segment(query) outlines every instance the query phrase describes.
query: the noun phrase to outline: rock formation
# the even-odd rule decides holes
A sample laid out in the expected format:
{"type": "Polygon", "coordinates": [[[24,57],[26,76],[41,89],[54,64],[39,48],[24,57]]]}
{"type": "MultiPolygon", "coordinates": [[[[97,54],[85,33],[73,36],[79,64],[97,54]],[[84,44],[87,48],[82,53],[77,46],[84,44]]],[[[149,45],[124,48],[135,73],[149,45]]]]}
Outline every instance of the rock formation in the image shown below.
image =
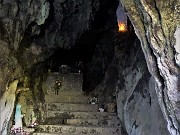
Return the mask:
{"type": "Polygon", "coordinates": [[[180,86],[179,88],[180,80],[180,73],[179,60],[177,57],[179,53],[175,46],[180,46],[178,42],[180,37],[177,37],[178,32],[180,24],[180,16],[179,1],[151,1],[139,0],[134,2],[127,0],[126,1],[122,0],[122,2],[133,25],[135,29],[137,35],[141,42],[141,45],[145,56],[149,71],[155,79],[156,83],[156,93],[158,97],[159,104],[163,113],[165,119],[166,119],[169,132],[173,135],[180,135],[179,122],[179,116],[180,112],[179,108],[180,86]],[[174,36],[175,32],[176,34],[176,39],[174,36]]]}
{"type": "MultiPolygon", "coordinates": [[[[61,47],[69,48],[74,45],[76,39],[84,31],[88,28],[93,17],[94,12],[98,9],[98,1],[94,1],[85,2],[81,0],[75,1],[72,0],[67,2],[65,1],[53,1],[39,0],[27,1],[1,0],[0,3],[0,46],[1,50],[0,57],[0,97],[3,98],[6,92],[8,85],[15,80],[21,80],[24,84],[24,76],[28,77],[35,70],[32,70],[33,65],[43,61],[47,58],[54,52],[56,48],[61,47]],[[81,22],[81,25],[78,23],[81,22]]],[[[6,99],[1,102],[1,108],[7,110],[11,110],[9,116],[1,121],[1,126],[0,130],[2,135],[6,129],[3,125],[9,121],[12,111],[14,104],[7,106],[6,102],[14,102],[15,96],[14,94],[14,98],[6,99]]],[[[10,94],[15,93],[16,89],[14,89],[10,94]]]]}
{"type": "Polygon", "coordinates": [[[179,103],[180,97],[180,18],[180,9],[179,0],[138,0],[134,1],[128,0],[120,0],[130,21],[127,20],[128,31],[124,33],[118,33],[118,25],[116,17],[116,10],[119,3],[115,0],[110,1],[106,0],[91,0],[87,1],[83,0],[51,0],[29,0],[25,1],[21,0],[17,1],[13,0],[0,0],[0,90],[1,112],[0,134],[6,135],[11,124],[18,91],[20,94],[20,102],[23,102],[22,107],[22,112],[27,114],[24,119],[29,123],[29,116],[27,112],[29,107],[35,112],[38,120],[42,120],[44,94],[42,88],[42,82],[46,76],[49,67],[51,67],[53,54],[62,49],[67,51],[77,46],[76,50],[80,51],[84,62],[84,91],[91,91],[99,97],[101,103],[110,103],[116,101],[118,114],[121,122],[128,134],[133,135],[149,135],[153,134],[158,135],[164,134],[179,135],[180,111],[180,107],[179,103]],[[133,28],[134,28],[136,35],[134,33],[133,28]]]}

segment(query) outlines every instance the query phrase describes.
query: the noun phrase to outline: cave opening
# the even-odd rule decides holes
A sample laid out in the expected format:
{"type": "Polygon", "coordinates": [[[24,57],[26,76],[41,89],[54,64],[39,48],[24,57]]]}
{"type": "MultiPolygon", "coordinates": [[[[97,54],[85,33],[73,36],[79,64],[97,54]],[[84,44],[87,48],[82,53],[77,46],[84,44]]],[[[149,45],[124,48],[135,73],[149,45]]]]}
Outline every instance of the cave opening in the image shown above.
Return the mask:
{"type": "MultiPolygon", "coordinates": [[[[61,65],[69,65],[72,69],[77,70],[78,67],[78,63],[81,61],[85,64],[92,61],[93,54],[95,49],[96,42],[98,37],[97,33],[92,31],[93,30],[89,30],[89,31],[84,33],[77,42],[75,46],[70,49],[66,49],[62,48],[57,49],[53,55],[49,58],[50,63],[51,63],[49,68],[50,68],[52,72],[59,72],[59,69],[61,65]]],[[[77,72],[79,71],[75,71],[77,72]]]]}
{"type": "MultiPolygon", "coordinates": [[[[90,24],[90,28],[78,37],[76,41],[74,46],[70,48],[61,48],[57,49],[47,61],[48,61],[46,67],[52,71],[50,72],[59,72],[60,70],[61,65],[67,65],[71,67],[71,72],[75,72],[77,73],[79,68],[81,68],[83,74],[83,91],[89,92],[93,91],[96,86],[101,82],[104,77],[106,71],[109,63],[112,59],[114,51],[115,41],[117,37],[118,39],[118,24],[116,14],[116,10],[118,6],[119,1],[108,2],[110,1],[100,1],[100,5],[99,9],[96,14],[95,13],[94,19],[90,24]],[[106,60],[103,59],[104,55],[108,55],[107,56],[106,60]],[[81,63],[82,61],[82,63],[81,67],[78,67],[79,63],[81,63]],[[101,49],[105,49],[102,52],[101,49]],[[102,55],[98,58],[99,56],[97,55],[102,55]]],[[[130,26],[129,22],[130,22],[128,19],[128,25],[130,26]]]]}

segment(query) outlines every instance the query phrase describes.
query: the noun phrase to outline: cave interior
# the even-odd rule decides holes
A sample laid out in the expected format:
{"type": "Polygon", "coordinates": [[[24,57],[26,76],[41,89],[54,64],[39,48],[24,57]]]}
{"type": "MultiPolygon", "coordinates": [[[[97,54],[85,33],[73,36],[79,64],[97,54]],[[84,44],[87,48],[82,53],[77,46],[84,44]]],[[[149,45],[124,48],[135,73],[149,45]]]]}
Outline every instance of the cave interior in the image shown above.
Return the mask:
{"type": "Polygon", "coordinates": [[[5,135],[18,135],[22,134],[43,135],[77,135],[75,134],[99,135],[180,135],[180,24],[179,16],[180,10],[178,0],[165,1],[167,2],[152,0],[147,1],[141,0],[134,1],[114,0],[92,0],[88,1],[84,0],[36,0],[19,1],[9,0],[0,0],[0,46],[1,50],[0,55],[0,102],[1,100],[0,134],[5,135]],[[166,18],[167,14],[171,17],[166,18]]]}

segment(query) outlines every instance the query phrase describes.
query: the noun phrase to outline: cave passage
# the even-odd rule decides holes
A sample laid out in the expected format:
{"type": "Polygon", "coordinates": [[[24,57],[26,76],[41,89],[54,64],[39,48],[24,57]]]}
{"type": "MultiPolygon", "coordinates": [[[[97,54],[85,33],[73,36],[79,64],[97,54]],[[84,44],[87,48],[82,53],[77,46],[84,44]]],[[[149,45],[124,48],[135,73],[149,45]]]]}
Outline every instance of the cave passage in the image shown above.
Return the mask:
{"type": "Polygon", "coordinates": [[[70,49],[65,49],[61,48],[56,51],[55,52],[49,59],[49,60],[51,64],[49,67],[50,68],[52,72],[58,72],[61,65],[67,65],[71,67],[72,69],[77,70],[78,66],[78,63],[81,62],[84,64],[86,64],[92,61],[92,56],[93,58],[96,43],[98,38],[97,33],[98,35],[97,31],[89,30],[89,31],[84,33],[80,38],[74,47],[70,49]]]}
{"type": "Polygon", "coordinates": [[[0,134],[5,135],[31,134],[34,135],[68,135],[72,134],[85,135],[172,135],[180,135],[179,127],[180,119],[179,97],[180,97],[179,83],[180,79],[179,36],[180,32],[179,25],[179,4],[177,0],[166,1],[154,0],[150,1],[138,0],[135,1],[129,0],[33,0],[21,1],[17,0],[0,0],[0,104],[0,134]]]}

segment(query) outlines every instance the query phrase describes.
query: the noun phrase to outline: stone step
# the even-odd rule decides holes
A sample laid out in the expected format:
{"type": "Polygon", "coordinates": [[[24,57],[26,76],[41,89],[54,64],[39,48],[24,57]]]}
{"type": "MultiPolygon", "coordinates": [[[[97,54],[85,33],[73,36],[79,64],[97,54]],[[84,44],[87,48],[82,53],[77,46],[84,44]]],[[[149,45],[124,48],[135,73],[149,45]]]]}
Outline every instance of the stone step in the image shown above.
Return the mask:
{"type": "Polygon", "coordinates": [[[62,118],[58,118],[54,117],[52,118],[46,118],[45,121],[40,123],[41,124],[46,124],[44,125],[48,124],[46,125],[51,124],[59,124],[57,125],[62,124],[64,124],[64,119],[62,118]]]}
{"type": "Polygon", "coordinates": [[[42,123],[40,124],[51,125],[57,125],[55,124],[59,125],[62,124],[69,125],[84,126],[98,126],[98,127],[102,126],[106,127],[104,126],[109,127],[117,127],[121,124],[120,123],[119,119],[118,119],[114,117],[113,119],[68,119],[58,118],[60,119],[56,118],[48,118],[42,123]]]}
{"type": "MultiPolygon", "coordinates": [[[[76,134],[66,133],[47,133],[43,132],[45,133],[33,133],[33,135],[97,135],[95,134],[82,134],[84,133],[80,134],[76,134]]],[[[98,135],[100,135],[99,133],[98,135]]],[[[103,135],[104,135],[104,134],[103,133],[103,135]]]]}
{"type": "MultiPolygon", "coordinates": [[[[33,133],[33,135],[85,135],[83,134],[71,134],[67,133],[69,134],[63,133],[50,133],[40,132],[42,133],[38,132],[40,133],[33,133]]],[[[87,133],[86,135],[88,135],[87,133]]]]}
{"type": "Polygon", "coordinates": [[[57,102],[62,103],[88,103],[89,99],[87,96],[83,95],[76,96],[74,95],[45,95],[45,102],[47,103],[51,103],[55,102],[59,103],[57,102]]]}
{"type": "Polygon", "coordinates": [[[106,127],[104,126],[109,127],[116,127],[120,126],[120,121],[117,119],[113,119],[109,120],[105,119],[67,119],[66,121],[65,119],[65,124],[67,124],[79,126],[95,126],[99,127],[101,126],[106,127]]]}
{"type": "Polygon", "coordinates": [[[45,109],[51,111],[73,111],[77,112],[75,111],[88,112],[94,112],[98,111],[98,105],[96,104],[81,104],[65,103],[45,103],[45,109]]]}
{"type": "Polygon", "coordinates": [[[58,91],[58,95],[55,95],[55,91],[50,90],[52,91],[52,92],[46,95],[53,96],[68,96],[66,95],[75,96],[80,96],[86,94],[81,90],[60,90],[58,91]]]}
{"type": "Polygon", "coordinates": [[[46,117],[49,118],[62,118],[66,119],[64,118],[69,119],[89,119],[87,118],[96,119],[113,119],[117,118],[117,114],[116,113],[100,112],[73,112],[57,111],[47,111],[46,113],[46,117]]]}
{"type": "Polygon", "coordinates": [[[95,134],[100,135],[98,134],[105,135],[121,135],[121,128],[119,127],[101,127],[89,126],[83,127],[85,126],[81,126],[65,125],[39,125],[38,128],[38,132],[56,133],[60,133],[77,134],[88,134],[92,135],[90,134],[97,135],[95,134]]]}
{"type": "MultiPolygon", "coordinates": [[[[37,133],[33,133],[33,135],[68,135],[70,134],[66,134],[54,133],[47,133],[43,132],[39,133],[41,132],[35,132],[37,133]]],[[[73,135],[73,134],[72,133],[72,135],[73,135]]],[[[75,135],[75,134],[74,133],[74,135],[75,135]]]]}
{"type": "MultiPolygon", "coordinates": [[[[38,132],[40,133],[33,133],[33,135],[108,135],[106,134],[98,134],[90,133],[88,134],[84,133],[78,134],[64,133],[50,133],[40,132],[42,133],[38,132]]],[[[125,135],[123,134],[107,134],[110,135],[125,135]]]]}

